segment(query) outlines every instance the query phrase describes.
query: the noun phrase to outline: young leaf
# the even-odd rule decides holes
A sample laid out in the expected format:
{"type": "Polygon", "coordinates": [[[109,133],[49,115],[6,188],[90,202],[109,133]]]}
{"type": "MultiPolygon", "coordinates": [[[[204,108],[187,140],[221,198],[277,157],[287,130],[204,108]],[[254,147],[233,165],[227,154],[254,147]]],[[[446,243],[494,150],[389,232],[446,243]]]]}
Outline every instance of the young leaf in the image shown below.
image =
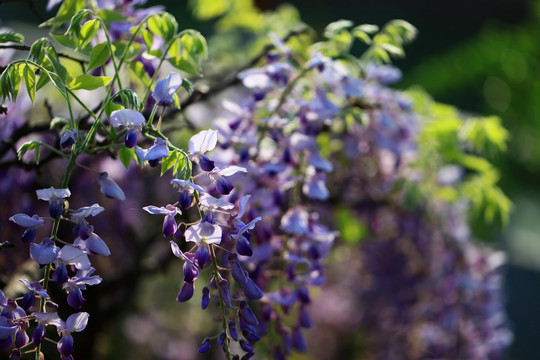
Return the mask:
{"type": "Polygon", "coordinates": [[[175,67],[183,71],[190,73],[194,75],[200,75],[196,67],[185,59],[180,56],[169,58],[167,60],[175,67]]]}
{"type": "Polygon", "coordinates": [[[39,144],[32,141],[30,141],[22,144],[17,151],[17,156],[18,160],[22,160],[23,156],[30,150],[37,148],[39,148],[39,144]]]}
{"type": "Polygon", "coordinates": [[[119,154],[120,159],[125,168],[128,169],[131,160],[134,156],[135,152],[133,151],[135,150],[124,146],[120,149],[119,154]]]}
{"type": "Polygon", "coordinates": [[[96,68],[101,66],[110,58],[111,54],[108,44],[106,43],[101,43],[95,46],[92,50],[90,54],[90,61],[87,68],[87,71],[90,71],[96,68]]]}
{"type": "Polygon", "coordinates": [[[88,90],[93,90],[98,88],[104,86],[108,85],[112,79],[112,77],[106,77],[102,76],[96,77],[89,75],[84,74],[76,77],[68,86],[73,90],[83,89],[88,90]]]}
{"type": "Polygon", "coordinates": [[[40,148],[39,144],[35,147],[34,152],[34,157],[37,165],[38,164],[39,166],[40,156],[40,148]]]}
{"type": "Polygon", "coordinates": [[[50,41],[46,38],[40,38],[33,43],[31,47],[28,55],[28,59],[33,61],[39,64],[41,64],[45,55],[45,51],[48,46],[50,46],[50,41]]]}
{"type": "Polygon", "coordinates": [[[81,29],[80,24],[81,22],[90,11],[87,9],[82,9],[77,12],[71,19],[70,24],[64,35],[71,35],[80,36],[80,31],[81,29]]]}
{"type": "Polygon", "coordinates": [[[187,91],[190,96],[192,94],[194,90],[192,82],[187,79],[184,78],[181,87],[182,87],[187,91]]]}
{"type": "Polygon", "coordinates": [[[161,176],[168,170],[174,166],[177,161],[178,157],[178,155],[176,151],[172,151],[167,158],[162,159],[161,170],[161,176]]]}
{"type": "Polygon", "coordinates": [[[99,29],[99,24],[98,20],[94,19],[87,21],[82,27],[80,31],[79,44],[78,48],[84,48],[96,34],[99,29]]]}
{"type": "Polygon", "coordinates": [[[48,75],[50,79],[53,84],[60,92],[67,100],[68,98],[67,91],[65,87],[64,83],[60,77],[56,74],[55,73],[47,72],[48,75]]]}
{"type": "Polygon", "coordinates": [[[36,88],[36,83],[34,71],[30,65],[26,65],[23,69],[23,75],[22,75],[27,91],[28,94],[32,102],[34,104],[36,88]]]}
{"type": "Polygon", "coordinates": [[[0,43],[5,43],[10,42],[22,44],[24,42],[24,38],[23,35],[13,32],[8,32],[6,33],[1,33],[0,36],[0,43]]]}

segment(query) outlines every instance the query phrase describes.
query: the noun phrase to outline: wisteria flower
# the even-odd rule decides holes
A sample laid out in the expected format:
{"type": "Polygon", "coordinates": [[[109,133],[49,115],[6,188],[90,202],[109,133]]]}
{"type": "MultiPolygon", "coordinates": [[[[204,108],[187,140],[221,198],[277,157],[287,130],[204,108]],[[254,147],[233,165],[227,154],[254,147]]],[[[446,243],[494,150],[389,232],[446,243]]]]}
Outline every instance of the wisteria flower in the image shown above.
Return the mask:
{"type": "Polygon", "coordinates": [[[230,193],[234,187],[234,186],[229,183],[224,177],[232,176],[238,172],[242,172],[246,173],[247,169],[243,167],[237,166],[227,166],[221,169],[217,168],[212,169],[208,174],[209,178],[216,184],[216,188],[219,193],[226,195],[230,193]]]}
{"type": "Polygon", "coordinates": [[[193,195],[196,190],[201,195],[205,190],[201,187],[188,180],[174,179],[170,181],[173,185],[178,186],[180,193],[178,203],[179,201],[179,207],[183,210],[188,210],[191,206],[193,202],[193,195]]]}
{"type": "Polygon", "coordinates": [[[73,235],[78,233],[82,240],[86,240],[91,232],[92,232],[91,227],[87,221],[86,218],[90,216],[95,216],[99,214],[105,209],[97,204],[94,204],[88,207],[84,207],[80,208],[71,214],[71,218],[76,224],[73,230],[73,235]]]}
{"type": "Polygon", "coordinates": [[[174,218],[176,214],[180,214],[182,213],[180,209],[172,205],[169,204],[165,207],[147,206],[142,209],[146,210],[148,213],[160,215],[165,215],[163,226],[163,232],[164,238],[174,234],[178,228],[176,222],[174,218]]]}
{"type": "Polygon", "coordinates": [[[44,238],[40,244],[34,243],[30,244],[30,257],[36,262],[40,265],[46,265],[51,263],[55,260],[60,249],[56,246],[52,240],[48,238],[44,238]]]}
{"type": "Polygon", "coordinates": [[[42,298],[47,298],[49,297],[46,290],[42,288],[41,284],[37,281],[31,282],[25,279],[18,280],[23,283],[27,287],[29,291],[24,294],[21,304],[22,309],[28,310],[32,309],[35,303],[35,296],[39,296],[42,298]]]}
{"type": "Polygon", "coordinates": [[[125,139],[125,146],[129,148],[134,148],[137,142],[137,137],[136,130],[140,131],[141,127],[145,123],[145,119],[143,115],[139,112],[134,110],[128,109],[123,109],[121,110],[117,110],[112,112],[109,119],[111,126],[116,127],[123,127],[127,128],[125,139]]]}
{"type": "Polygon", "coordinates": [[[82,290],[86,290],[86,285],[96,285],[102,282],[102,278],[97,275],[92,275],[95,270],[94,268],[90,268],[85,270],[79,270],[75,276],[70,278],[63,284],[63,288],[68,292],[67,301],[70,306],[76,309],[80,309],[85,301],[82,295],[82,290]]]}
{"type": "Polygon", "coordinates": [[[22,237],[23,242],[27,244],[34,243],[36,234],[36,229],[44,224],[44,220],[40,219],[38,215],[34,215],[31,217],[25,214],[15,214],[8,219],[20,226],[26,227],[27,228],[23,234],[22,237]]]}
{"type": "Polygon", "coordinates": [[[107,245],[98,235],[93,232],[93,228],[94,227],[90,226],[91,230],[87,238],[83,240],[81,237],[77,237],[73,243],[75,246],[79,246],[90,254],[100,254],[108,257],[111,253],[107,245]]]}
{"type": "Polygon", "coordinates": [[[67,265],[73,265],[78,270],[86,270],[91,268],[91,264],[88,257],[88,254],[76,246],[69,245],[65,245],[59,252],[57,258],[54,262],[55,266],[55,269],[52,276],[52,279],[59,284],[64,284],[68,280],[67,265]]]}
{"type": "Polygon", "coordinates": [[[218,244],[221,242],[222,234],[222,230],[220,226],[216,224],[212,224],[208,222],[200,222],[188,228],[185,233],[185,237],[186,241],[190,242],[194,242],[200,246],[204,244],[218,244]]]}
{"type": "Polygon", "coordinates": [[[199,164],[202,170],[207,171],[211,171],[214,167],[214,162],[207,157],[204,153],[212,150],[217,146],[218,130],[204,130],[195,135],[190,138],[188,145],[189,147],[190,159],[195,162],[199,164]]]}
{"type": "Polygon", "coordinates": [[[66,321],[66,322],[58,318],[57,320],[50,321],[50,324],[55,325],[57,328],[58,333],[62,335],[62,337],[58,343],[57,348],[62,357],[69,359],[74,352],[73,346],[74,342],[71,334],[74,332],[78,332],[83,331],[86,327],[88,322],[89,314],[85,312],[81,312],[74,314],[70,315],[66,321]]]}
{"type": "Polygon", "coordinates": [[[304,208],[300,207],[294,207],[296,208],[289,209],[283,216],[281,220],[281,225],[282,229],[288,233],[298,235],[302,235],[307,233],[308,231],[309,214],[304,208]]]}
{"type": "Polygon", "coordinates": [[[166,106],[170,106],[173,100],[173,96],[180,87],[181,87],[183,80],[181,75],[175,72],[171,72],[168,77],[157,82],[154,90],[152,96],[156,101],[158,105],[166,106]]]}
{"type": "Polygon", "coordinates": [[[206,193],[205,193],[200,196],[200,200],[199,202],[202,210],[206,212],[212,212],[217,210],[224,211],[230,210],[234,209],[235,205],[225,200],[220,198],[216,198],[206,193]]]}
{"type": "Polygon", "coordinates": [[[100,186],[100,190],[105,196],[116,199],[121,200],[125,200],[125,195],[121,188],[109,177],[107,172],[101,172],[98,177],[97,180],[100,186]]]}
{"type": "Polygon", "coordinates": [[[37,197],[41,200],[49,201],[49,213],[52,218],[57,219],[62,215],[63,209],[63,200],[71,195],[70,189],[57,189],[50,187],[51,188],[36,190],[37,197]]]}
{"type": "Polygon", "coordinates": [[[61,134],[60,145],[61,149],[65,149],[70,148],[76,143],[77,135],[77,131],[75,130],[66,130],[61,134]]]}
{"type": "Polygon", "coordinates": [[[147,160],[152,167],[156,166],[162,158],[165,158],[169,156],[169,150],[166,141],[158,137],[155,141],[153,146],[148,149],[143,149],[138,146],[135,150],[136,155],[142,160],[147,160]]]}

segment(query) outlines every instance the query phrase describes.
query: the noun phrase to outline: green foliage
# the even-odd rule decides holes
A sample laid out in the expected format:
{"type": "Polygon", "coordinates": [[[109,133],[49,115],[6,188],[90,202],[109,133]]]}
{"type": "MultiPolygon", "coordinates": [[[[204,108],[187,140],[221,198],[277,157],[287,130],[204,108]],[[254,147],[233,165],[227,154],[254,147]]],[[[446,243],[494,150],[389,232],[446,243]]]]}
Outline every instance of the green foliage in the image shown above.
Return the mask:
{"type": "Polygon", "coordinates": [[[511,208],[511,203],[498,186],[499,175],[492,163],[482,156],[495,154],[506,149],[507,131],[501,126],[499,117],[469,117],[450,106],[434,102],[428,95],[419,90],[408,90],[408,95],[413,99],[416,112],[420,115],[422,126],[418,139],[418,158],[415,166],[421,169],[425,177],[422,182],[421,191],[427,196],[453,202],[466,200],[471,203],[471,223],[479,221],[485,223],[506,224],[511,208]],[[438,176],[440,170],[450,165],[456,165],[465,169],[465,174],[461,179],[457,179],[451,184],[440,183],[438,176]]]}
{"type": "Polygon", "coordinates": [[[78,89],[93,90],[108,85],[112,79],[112,77],[98,76],[94,76],[83,74],[78,76],[70,82],[69,86],[71,90],[80,90],[78,89]]]}
{"type": "Polygon", "coordinates": [[[369,232],[367,225],[363,221],[358,219],[350,209],[345,207],[341,207],[336,210],[335,214],[337,226],[337,230],[339,231],[341,239],[348,244],[356,244],[362,241],[368,236],[369,232]]]}
{"type": "Polygon", "coordinates": [[[118,154],[121,161],[125,168],[128,169],[130,163],[132,159],[136,162],[138,159],[133,148],[129,148],[124,146],[120,149],[118,154]]]}
{"type": "Polygon", "coordinates": [[[90,60],[88,65],[86,71],[90,71],[101,66],[106,63],[106,61],[110,58],[111,54],[108,43],[104,42],[96,45],[92,49],[90,56],[90,60]]]}
{"type": "Polygon", "coordinates": [[[18,33],[14,32],[8,32],[6,33],[0,33],[0,44],[5,43],[11,42],[21,44],[25,43],[24,42],[24,36],[18,33]]]}
{"type": "Polygon", "coordinates": [[[176,150],[169,151],[169,157],[162,160],[161,175],[162,175],[170,169],[172,169],[173,174],[176,178],[184,180],[189,180],[191,176],[192,170],[192,163],[184,152],[176,150]]]}
{"type": "Polygon", "coordinates": [[[178,29],[178,25],[175,18],[171,14],[167,13],[161,14],[155,14],[151,16],[147,23],[148,28],[150,32],[162,38],[166,43],[172,40],[176,34],[178,29]]]}
{"type": "Polygon", "coordinates": [[[34,150],[34,156],[36,163],[39,163],[40,154],[39,151],[40,143],[38,142],[30,141],[22,144],[17,151],[17,158],[21,161],[23,157],[29,150],[34,150]]]}

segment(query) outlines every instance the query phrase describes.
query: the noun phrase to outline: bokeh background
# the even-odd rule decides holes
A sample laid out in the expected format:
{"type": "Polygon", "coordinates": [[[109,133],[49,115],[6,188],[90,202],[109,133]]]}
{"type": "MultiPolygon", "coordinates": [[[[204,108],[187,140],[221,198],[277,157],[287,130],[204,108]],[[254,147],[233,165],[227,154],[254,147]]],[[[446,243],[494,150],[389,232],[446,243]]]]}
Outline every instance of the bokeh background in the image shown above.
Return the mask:
{"type": "MultiPolygon", "coordinates": [[[[540,223],[540,103],[540,2],[517,0],[471,0],[443,1],[409,0],[347,1],[343,0],[323,1],[290,1],[297,10],[302,21],[320,33],[329,22],[344,18],[357,24],[368,23],[382,25],[393,18],[405,19],[420,30],[417,39],[406,48],[406,58],[397,60],[393,63],[403,71],[404,77],[395,87],[405,89],[417,85],[423,88],[438,101],[454,105],[466,112],[500,116],[510,135],[507,153],[491,159],[500,170],[500,185],[514,204],[509,223],[505,227],[476,225],[472,228],[477,238],[493,246],[507,251],[509,262],[505,269],[505,282],[508,298],[507,309],[514,335],[514,342],[509,350],[508,359],[521,360],[540,359],[540,223]]],[[[39,14],[45,14],[44,4],[35,3],[34,12],[23,2],[0,1],[0,23],[27,34],[40,22],[39,14]]],[[[149,5],[161,4],[177,17],[181,27],[199,29],[208,39],[216,31],[215,20],[194,19],[191,8],[184,1],[149,1],[149,5]]],[[[141,286],[138,293],[154,293],[159,288],[163,298],[146,297],[144,301],[167,301],[174,298],[176,289],[163,292],[160,281],[165,282],[166,269],[160,278],[141,286]]],[[[290,12],[284,1],[261,0],[254,3],[262,10],[290,12]]],[[[165,331],[169,323],[159,329],[147,329],[148,318],[131,318],[127,328],[144,329],[147,333],[165,331]]],[[[189,343],[198,339],[196,335],[180,342],[172,352],[194,347],[189,343]]],[[[119,323],[108,328],[107,333],[121,332],[124,326],[119,323]]],[[[143,342],[146,333],[135,331],[131,336],[143,342]]],[[[42,35],[27,35],[28,42],[42,35]]],[[[231,62],[234,62],[234,50],[230,50],[231,62]]],[[[2,209],[2,214],[9,213],[9,209],[2,209]]]]}

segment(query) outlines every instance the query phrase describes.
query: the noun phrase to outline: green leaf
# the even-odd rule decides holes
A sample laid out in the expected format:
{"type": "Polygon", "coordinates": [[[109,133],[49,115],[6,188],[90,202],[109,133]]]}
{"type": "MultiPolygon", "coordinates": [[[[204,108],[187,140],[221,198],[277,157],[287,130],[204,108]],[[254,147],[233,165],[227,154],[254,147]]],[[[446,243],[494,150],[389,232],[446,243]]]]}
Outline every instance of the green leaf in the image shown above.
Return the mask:
{"type": "Polygon", "coordinates": [[[196,67],[185,59],[180,56],[176,57],[172,57],[167,59],[171,64],[172,65],[180,70],[187,72],[194,75],[200,75],[196,67]]]}
{"type": "Polygon", "coordinates": [[[111,97],[111,101],[115,99],[116,97],[120,96],[122,100],[123,104],[125,108],[129,108],[130,107],[139,111],[142,110],[143,104],[140,102],[136,93],[130,89],[122,89],[115,94],[111,97]]]}
{"type": "Polygon", "coordinates": [[[100,76],[96,77],[89,75],[84,74],[76,77],[68,86],[73,90],[83,89],[88,90],[93,90],[109,84],[113,77],[108,77],[100,76]]]}
{"type": "Polygon", "coordinates": [[[169,152],[169,156],[166,158],[162,159],[161,173],[161,177],[168,170],[174,166],[178,160],[178,156],[177,152],[173,151],[169,152]]]}
{"type": "Polygon", "coordinates": [[[105,106],[105,111],[108,118],[109,118],[112,112],[116,110],[120,110],[125,108],[122,105],[111,102],[108,102],[105,106]]]}
{"type": "Polygon", "coordinates": [[[357,26],[353,29],[353,33],[356,30],[363,32],[367,34],[372,34],[376,33],[379,29],[380,28],[376,25],[368,24],[363,24],[358,26],[357,26]]]}
{"type": "Polygon", "coordinates": [[[39,64],[41,64],[45,55],[45,52],[46,48],[50,46],[50,42],[49,39],[45,38],[40,38],[33,43],[31,47],[28,55],[28,59],[33,61],[39,64]]]}
{"type": "Polygon", "coordinates": [[[26,65],[23,69],[23,80],[25,84],[27,91],[28,94],[33,104],[35,99],[36,85],[35,75],[33,69],[30,65],[26,65]]]}
{"type": "Polygon", "coordinates": [[[64,0],[59,9],[55,17],[48,20],[39,26],[52,26],[54,30],[57,27],[65,22],[69,21],[77,12],[85,7],[85,0],[64,0]]]}
{"type": "Polygon", "coordinates": [[[55,117],[51,120],[49,128],[52,129],[58,127],[60,128],[68,124],[69,124],[69,120],[63,117],[55,117]]]}
{"type": "Polygon", "coordinates": [[[144,86],[149,86],[150,84],[150,79],[147,73],[144,68],[143,64],[139,61],[129,62],[129,67],[133,72],[136,76],[136,78],[142,82],[144,86]]]}
{"type": "Polygon", "coordinates": [[[119,156],[122,163],[127,170],[131,161],[131,160],[135,155],[134,149],[126,147],[122,147],[119,152],[119,156]]]}
{"type": "Polygon", "coordinates": [[[77,46],[78,41],[74,38],[61,34],[51,34],[51,35],[58,43],[62,45],[70,48],[75,49],[77,46]]]}
{"type": "Polygon", "coordinates": [[[23,156],[30,150],[34,149],[39,148],[40,144],[32,141],[30,141],[22,144],[17,151],[17,156],[18,160],[22,160],[23,156]]]}
{"type": "Polygon", "coordinates": [[[114,11],[106,9],[102,9],[98,11],[99,18],[100,17],[104,22],[108,23],[114,21],[126,21],[129,19],[128,18],[121,15],[116,11],[114,11]]]}
{"type": "Polygon", "coordinates": [[[194,90],[193,83],[189,80],[184,78],[181,87],[182,87],[187,91],[190,96],[192,94],[194,90]]]}
{"type": "Polygon", "coordinates": [[[34,156],[36,164],[39,164],[40,158],[40,148],[38,143],[38,146],[35,147],[34,152],[34,156]]]}
{"type": "Polygon", "coordinates": [[[67,72],[66,68],[62,65],[58,56],[56,52],[52,46],[45,50],[46,56],[47,58],[50,62],[53,68],[57,75],[61,78],[63,82],[66,82],[67,76],[67,72]]]}
{"type": "Polygon", "coordinates": [[[82,9],[77,12],[71,19],[70,24],[64,35],[70,35],[70,34],[74,35],[78,37],[80,36],[81,27],[80,26],[81,21],[83,20],[90,11],[90,10],[86,9],[82,9]]]}
{"type": "Polygon", "coordinates": [[[176,19],[171,15],[167,13],[163,14],[155,14],[148,20],[147,25],[149,30],[156,35],[159,36],[165,40],[166,43],[172,40],[176,33],[178,26],[176,19]]]}
{"type": "Polygon", "coordinates": [[[96,34],[99,29],[100,24],[98,20],[94,19],[87,21],[82,27],[80,31],[80,34],[78,47],[80,48],[84,48],[96,34]]]}
{"type": "Polygon", "coordinates": [[[336,21],[329,24],[327,26],[324,33],[325,37],[330,38],[331,38],[343,31],[348,29],[349,28],[353,25],[353,22],[346,20],[341,19],[341,20],[336,21]]]}
{"type": "Polygon", "coordinates": [[[20,34],[15,32],[8,32],[6,33],[0,33],[0,43],[4,43],[11,42],[20,44],[24,43],[24,39],[23,35],[20,34]]]}
{"type": "Polygon", "coordinates": [[[104,42],[106,43],[101,43],[95,46],[92,50],[90,54],[90,61],[87,68],[87,71],[90,71],[96,68],[101,66],[110,58],[111,54],[108,43],[104,42]]]}
{"type": "Polygon", "coordinates": [[[67,99],[68,99],[68,95],[64,83],[60,77],[56,74],[55,73],[47,72],[48,75],[50,79],[53,84],[63,96],[67,99]]]}
{"type": "Polygon", "coordinates": [[[349,209],[344,207],[336,210],[336,214],[338,226],[339,231],[341,236],[345,243],[354,244],[361,242],[368,234],[369,232],[368,228],[364,222],[357,219],[353,212],[349,209]]]}

